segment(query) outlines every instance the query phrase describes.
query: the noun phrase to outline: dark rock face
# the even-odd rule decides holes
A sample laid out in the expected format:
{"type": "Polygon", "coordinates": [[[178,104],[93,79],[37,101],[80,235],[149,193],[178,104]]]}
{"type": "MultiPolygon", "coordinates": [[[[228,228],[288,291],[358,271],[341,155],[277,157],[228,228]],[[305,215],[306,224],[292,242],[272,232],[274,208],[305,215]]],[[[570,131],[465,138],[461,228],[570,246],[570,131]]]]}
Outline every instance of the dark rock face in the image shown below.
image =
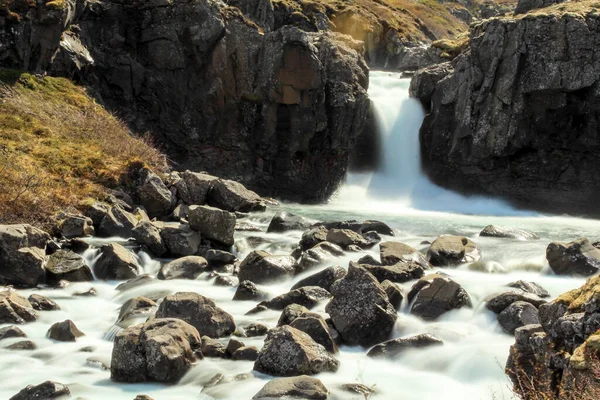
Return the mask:
{"type": "Polygon", "coordinates": [[[600,268],[600,249],[594,247],[590,241],[586,238],[582,238],[575,241],[568,243],[553,242],[549,244],[546,250],[546,257],[551,268],[557,275],[573,275],[588,276],[597,273],[600,268]]]}
{"type": "Polygon", "coordinates": [[[49,285],[56,285],[61,280],[66,280],[71,282],[92,281],[93,277],[91,270],[85,263],[84,259],[79,255],[69,250],[59,250],[50,256],[46,265],[46,280],[49,285]]]}
{"type": "Polygon", "coordinates": [[[515,10],[515,14],[519,14],[526,13],[529,11],[536,9],[543,8],[566,1],[567,0],[519,0],[517,6],[515,10]]]}
{"type": "Polygon", "coordinates": [[[600,81],[599,54],[589,51],[590,43],[597,43],[600,34],[596,28],[599,16],[590,13],[579,15],[566,13],[562,15],[532,15],[525,18],[502,18],[483,21],[471,27],[470,51],[459,56],[444,78],[438,80],[432,93],[423,89],[429,69],[417,73],[413,79],[411,93],[422,100],[424,106],[430,110],[423,123],[420,134],[423,165],[428,175],[440,185],[465,192],[501,196],[521,206],[547,211],[598,216],[600,212],[595,200],[600,189],[600,177],[597,173],[597,161],[600,154],[597,131],[598,121],[598,88],[600,81]]]}
{"type": "Polygon", "coordinates": [[[43,383],[38,385],[30,385],[28,386],[12,397],[8,400],[24,400],[45,399],[49,400],[70,397],[70,391],[68,387],[60,383],[49,381],[43,383]]]}
{"type": "Polygon", "coordinates": [[[434,320],[446,312],[451,310],[460,308],[465,306],[470,307],[471,303],[468,293],[457,283],[448,277],[438,274],[432,274],[420,279],[412,288],[408,295],[408,302],[414,302],[410,312],[426,320],[434,320]]]}
{"type": "Polygon", "coordinates": [[[438,346],[443,344],[442,340],[431,334],[422,334],[406,338],[395,339],[377,345],[370,349],[366,356],[373,357],[383,357],[393,359],[399,356],[403,352],[410,349],[415,349],[433,346],[438,346]]]}
{"type": "Polygon", "coordinates": [[[327,400],[329,392],[319,379],[304,375],[285,378],[277,378],[269,381],[258,393],[253,396],[252,400],[266,400],[276,398],[297,398],[313,400],[327,400]]]}
{"type": "Polygon", "coordinates": [[[48,234],[40,230],[29,225],[0,225],[0,284],[5,284],[19,286],[32,287],[36,286],[43,276],[44,272],[44,260],[46,244],[50,238],[48,234]]]}

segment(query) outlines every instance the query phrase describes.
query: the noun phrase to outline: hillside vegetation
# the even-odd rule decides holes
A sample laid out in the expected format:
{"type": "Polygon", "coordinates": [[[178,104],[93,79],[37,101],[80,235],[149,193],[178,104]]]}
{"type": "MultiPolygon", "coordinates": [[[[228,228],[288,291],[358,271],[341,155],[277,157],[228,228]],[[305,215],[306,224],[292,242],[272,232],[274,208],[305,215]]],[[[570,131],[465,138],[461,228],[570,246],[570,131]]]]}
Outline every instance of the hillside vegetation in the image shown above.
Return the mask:
{"type": "Polygon", "coordinates": [[[165,157],[144,138],[134,137],[125,125],[93,100],[84,89],[63,78],[42,77],[0,68],[0,223],[11,223],[26,222],[44,226],[50,222],[53,214],[60,210],[75,206],[83,199],[89,197],[102,197],[107,189],[116,185],[129,162],[142,161],[156,171],[165,171],[167,166],[165,157]]]}

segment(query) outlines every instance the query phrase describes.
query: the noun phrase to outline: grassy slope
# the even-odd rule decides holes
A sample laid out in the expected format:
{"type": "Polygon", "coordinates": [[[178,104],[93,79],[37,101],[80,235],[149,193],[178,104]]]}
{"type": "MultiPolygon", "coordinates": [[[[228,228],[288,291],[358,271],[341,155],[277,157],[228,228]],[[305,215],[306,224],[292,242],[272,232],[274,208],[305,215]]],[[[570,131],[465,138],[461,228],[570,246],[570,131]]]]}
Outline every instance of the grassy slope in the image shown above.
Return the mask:
{"type": "Polygon", "coordinates": [[[166,169],[165,157],[144,139],[134,137],[123,123],[115,118],[88,96],[84,89],[63,78],[39,77],[10,70],[0,69],[0,223],[28,222],[41,226],[49,224],[53,214],[60,210],[76,206],[83,199],[89,197],[102,197],[105,189],[116,185],[127,164],[133,161],[142,161],[154,170],[161,171],[166,169]]]}

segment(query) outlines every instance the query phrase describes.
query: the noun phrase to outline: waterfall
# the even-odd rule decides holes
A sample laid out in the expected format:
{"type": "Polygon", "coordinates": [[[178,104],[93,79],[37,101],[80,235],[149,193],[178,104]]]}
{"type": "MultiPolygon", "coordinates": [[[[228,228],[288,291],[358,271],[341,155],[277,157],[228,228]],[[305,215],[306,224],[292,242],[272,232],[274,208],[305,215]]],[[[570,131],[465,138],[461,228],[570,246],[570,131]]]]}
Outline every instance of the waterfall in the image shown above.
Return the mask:
{"type": "Polygon", "coordinates": [[[412,210],[450,212],[468,214],[495,215],[531,215],[530,212],[515,209],[506,202],[501,200],[479,196],[465,196],[440,187],[434,184],[426,177],[421,168],[419,132],[424,116],[424,112],[418,100],[409,97],[408,90],[411,79],[402,79],[398,74],[382,72],[371,72],[369,94],[375,109],[377,122],[381,138],[381,163],[377,171],[366,173],[349,173],[346,182],[331,203],[333,206],[381,208],[389,211],[412,210]]]}

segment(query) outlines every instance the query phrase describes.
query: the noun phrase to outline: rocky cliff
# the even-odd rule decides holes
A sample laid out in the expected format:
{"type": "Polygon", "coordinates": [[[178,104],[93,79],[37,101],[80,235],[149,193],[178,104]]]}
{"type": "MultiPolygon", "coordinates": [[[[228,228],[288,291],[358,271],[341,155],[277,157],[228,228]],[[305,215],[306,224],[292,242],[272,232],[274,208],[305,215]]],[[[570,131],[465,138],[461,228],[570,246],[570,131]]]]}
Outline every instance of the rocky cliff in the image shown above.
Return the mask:
{"type": "Polygon", "coordinates": [[[464,192],[502,196],[521,206],[555,212],[566,212],[574,214],[600,215],[596,199],[600,189],[600,175],[596,172],[599,165],[600,147],[598,128],[600,121],[600,56],[596,50],[600,37],[600,17],[594,3],[584,2],[558,5],[517,17],[490,19],[473,26],[470,35],[470,49],[451,62],[424,69],[417,74],[411,83],[411,93],[419,98],[428,111],[420,132],[424,169],[436,183],[464,192]]]}
{"type": "Polygon", "coordinates": [[[274,27],[272,3],[268,0],[239,1],[241,8],[214,0],[88,1],[63,0],[30,2],[16,0],[3,2],[0,12],[0,66],[71,77],[91,87],[98,99],[125,120],[138,132],[151,132],[180,168],[204,170],[243,181],[264,194],[304,201],[322,200],[331,194],[344,176],[350,151],[365,122],[369,107],[367,93],[368,69],[362,57],[362,44],[342,35],[325,32],[308,33],[292,26],[274,27]]]}

